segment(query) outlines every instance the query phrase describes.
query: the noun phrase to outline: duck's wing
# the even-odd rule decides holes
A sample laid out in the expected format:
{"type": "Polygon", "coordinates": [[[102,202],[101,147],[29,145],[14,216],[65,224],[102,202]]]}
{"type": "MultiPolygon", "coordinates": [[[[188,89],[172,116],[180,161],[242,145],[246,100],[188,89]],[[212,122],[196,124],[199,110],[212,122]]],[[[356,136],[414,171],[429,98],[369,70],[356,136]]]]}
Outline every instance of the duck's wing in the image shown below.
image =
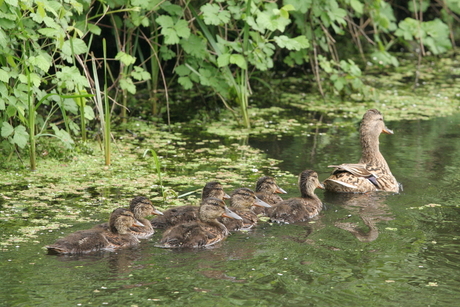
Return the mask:
{"type": "Polygon", "coordinates": [[[359,163],[355,163],[357,164],[351,164],[331,165],[327,166],[329,167],[333,167],[335,168],[332,174],[335,174],[341,172],[348,172],[354,175],[355,176],[368,178],[369,177],[373,177],[378,178],[377,174],[374,172],[370,172],[367,168],[367,164],[359,163]]]}

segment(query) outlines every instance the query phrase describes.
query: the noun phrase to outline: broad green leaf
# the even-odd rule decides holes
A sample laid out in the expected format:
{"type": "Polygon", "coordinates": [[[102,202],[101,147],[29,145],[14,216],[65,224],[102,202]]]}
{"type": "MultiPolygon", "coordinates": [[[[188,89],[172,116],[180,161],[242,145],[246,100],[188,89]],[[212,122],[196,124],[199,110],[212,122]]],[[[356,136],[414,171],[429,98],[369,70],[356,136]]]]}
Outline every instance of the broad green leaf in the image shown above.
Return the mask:
{"type": "Polygon", "coordinates": [[[192,34],[187,38],[189,39],[182,39],[181,41],[181,45],[185,52],[199,59],[204,59],[208,56],[206,41],[203,39],[194,34],[192,34]]]}
{"type": "Polygon", "coordinates": [[[304,14],[310,9],[312,4],[312,0],[284,0],[283,3],[285,3],[287,5],[292,5],[296,11],[300,12],[300,13],[304,14]]]}
{"type": "Polygon", "coordinates": [[[73,146],[74,142],[70,135],[69,136],[68,132],[62,129],[59,129],[56,125],[52,124],[51,125],[51,126],[53,130],[56,137],[63,142],[63,143],[68,149],[72,149],[72,144],[73,146]]]}
{"type": "Polygon", "coordinates": [[[190,70],[186,65],[180,65],[175,68],[175,73],[179,75],[180,76],[185,76],[189,75],[191,71],[190,70]]]}
{"type": "Polygon", "coordinates": [[[115,57],[116,60],[120,60],[124,65],[128,66],[135,63],[136,62],[136,58],[122,51],[119,51],[115,57]]]}
{"type": "Polygon", "coordinates": [[[25,127],[21,125],[14,127],[14,133],[13,140],[12,140],[14,144],[17,144],[20,148],[24,148],[26,145],[28,141],[29,135],[27,132],[25,127]]]}
{"type": "Polygon", "coordinates": [[[232,54],[230,57],[230,63],[235,64],[241,68],[243,69],[247,69],[247,64],[245,59],[242,55],[238,54],[232,54]]]}
{"type": "Polygon", "coordinates": [[[363,3],[362,3],[358,0],[350,0],[350,4],[353,9],[359,14],[363,14],[363,7],[364,7],[363,3]]]}
{"type": "Polygon", "coordinates": [[[133,82],[131,78],[123,78],[121,79],[120,80],[120,88],[124,90],[126,90],[130,93],[134,95],[136,92],[136,87],[133,82]]]}
{"type": "Polygon", "coordinates": [[[219,67],[223,67],[229,65],[230,61],[230,58],[231,54],[227,53],[222,53],[217,59],[218,68],[219,67]]]}
{"type": "Polygon", "coordinates": [[[68,56],[72,56],[74,52],[75,55],[86,53],[89,51],[87,46],[85,42],[81,39],[77,38],[69,38],[71,39],[65,41],[62,47],[62,52],[68,56]]]}
{"type": "Polygon", "coordinates": [[[164,15],[160,15],[156,20],[156,22],[162,26],[164,28],[172,27],[174,26],[174,22],[172,18],[170,16],[164,15]]]}
{"type": "Polygon", "coordinates": [[[275,42],[277,43],[279,47],[284,48],[291,50],[296,50],[296,51],[300,50],[304,48],[308,48],[309,47],[309,43],[306,37],[304,36],[299,36],[293,39],[290,38],[284,35],[274,37],[275,42]]]}
{"type": "Polygon", "coordinates": [[[181,6],[174,4],[173,4],[169,1],[165,1],[162,5],[161,3],[161,8],[171,15],[178,16],[182,16],[183,14],[183,9],[181,6]]]}
{"type": "Polygon", "coordinates": [[[162,28],[161,33],[165,36],[164,43],[167,44],[172,45],[170,44],[175,44],[179,43],[180,40],[175,30],[171,28],[162,28]]]}
{"type": "Polygon", "coordinates": [[[30,64],[39,68],[45,72],[49,72],[48,71],[52,64],[52,57],[45,53],[43,53],[37,56],[31,56],[29,59],[30,64]]]}
{"type": "Polygon", "coordinates": [[[137,80],[142,81],[150,80],[151,78],[151,77],[150,73],[146,71],[142,68],[138,66],[134,66],[134,71],[131,72],[132,77],[137,80]]]}
{"type": "Polygon", "coordinates": [[[91,23],[87,23],[88,29],[90,32],[94,34],[99,36],[101,33],[101,29],[100,27],[96,25],[91,23]]]}
{"type": "Polygon", "coordinates": [[[9,73],[3,69],[1,67],[0,69],[0,81],[3,82],[7,83],[8,82],[10,77],[9,78],[9,73]]]}
{"type": "Polygon", "coordinates": [[[93,120],[95,117],[94,111],[92,107],[90,106],[85,106],[84,111],[85,113],[84,114],[86,119],[89,120],[93,120]]]}
{"type": "Polygon", "coordinates": [[[186,77],[179,77],[178,79],[178,83],[181,84],[183,88],[187,90],[192,88],[193,86],[193,84],[189,77],[185,76],[186,77]]]}
{"type": "Polygon", "coordinates": [[[174,30],[175,28],[177,34],[179,37],[187,39],[190,35],[191,32],[189,27],[187,21],[180,19],[182,20],[178,20],[174,27],[174,30]]]}
{"type": "Polygon", "coordinates": [[[221,10],[220,6],[216,4],[212,3],[214,4],[207,3],[200,8],[203,14],[203,19],[206,24],[211,25],[216,25],[225,24],[229,22],[230,18],[230,14],[229,12],[225,10],[221,10]]]}
{"type": "Polygon", "coordinates": [[[6,138],[11,135],[14,131],[14,127],[7,122],[5,120],[2,125],[1,132],[1,136],[4,138],[6,138]]]}

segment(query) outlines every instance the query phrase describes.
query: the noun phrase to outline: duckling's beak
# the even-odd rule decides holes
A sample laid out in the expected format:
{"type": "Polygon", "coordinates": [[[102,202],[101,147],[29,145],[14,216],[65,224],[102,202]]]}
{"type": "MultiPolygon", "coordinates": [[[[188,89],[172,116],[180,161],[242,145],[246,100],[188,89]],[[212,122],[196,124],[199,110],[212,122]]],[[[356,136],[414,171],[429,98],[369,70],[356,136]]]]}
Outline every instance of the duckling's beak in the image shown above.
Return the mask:
{"type": "Polygon", "coordinates": [[[160,211],[156,209],[154,209],[152,213],[152,214],[157,215],[162,215],[164,214],[160,211]]]}
{"type": "Polygon", "coordinates": [[[230,199],[231,197],[226,193],[224,193],[223,199],[225,200],[226,199],[230,199]]]}
{"type": "Polygon", "coordinates": [[[267,203],[256,197],[255,201],[253,205],[255,206],[262,207],[266,207],[268,208],[273,207],[267,203]]]}
{"type": "Polygon", "coordinates": [[[137,220],[134,220],[134,222],[132,226],[137,227],[144,227],[146,226],[137,220]]]}
{"type": "Polygon", "coordinates": [[[226,207],[226,211],[222,214],[222,217],[225,217],[238,220],[242,220],[242,218],[238,215],[226,207]]]}
{"type": "Polygon", "coordinates": [[[275,193],[282,194],[287,194],[287,192],[283,189],[278,186],[277,185],[277,190],[276,188],[275,193]]]}
{"type": "Polygon", "coordinates": [[[324,183],[318,182],[317,188],[321,189],[325,189],[325,186],[322,184],[324,183]]]}
{"type": "Polygon", "coordinates": [[[382,131],[383,133],[392,135],[393,134],[395,133],[390,129],[385,126],[382,131]]]}

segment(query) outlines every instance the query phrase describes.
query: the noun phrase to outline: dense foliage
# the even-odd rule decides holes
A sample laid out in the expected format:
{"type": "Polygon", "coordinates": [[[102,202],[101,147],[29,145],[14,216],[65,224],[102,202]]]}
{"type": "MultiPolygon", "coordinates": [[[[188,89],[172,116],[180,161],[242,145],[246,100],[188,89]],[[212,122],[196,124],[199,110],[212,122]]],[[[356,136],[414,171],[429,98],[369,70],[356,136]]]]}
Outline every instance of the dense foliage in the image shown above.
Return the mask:
{"type": "MultiPolygon", "coordinates": [[[[460,11],[460,0],[436,1],[410,1],[394,4],[380,0],[295,0],[273,1],[251,0],[242,1],[230,0],[203,1],[125,0],[92,1],[86,0],[37,1],[33,0],[5,0],[0,3],[0,104],[1,154],[8,156],[25,149],[29,150],[31,169],[35,168],[35,142],[40,137],[57,137],[67,148],[72,148],[76,139],[86,142],[86,131],[100,122],[105,148],[110,147],[110,122],[116,119],[113,112],[124,122],[127,117],[127,108],[130,98],[142,90],[146,97],[136,103],[148,105],[152,116],[168,116],[170,108],[169,88],[179,86],[188,91],[200,91],[209,96],[218,97],[224,106],[232,110],[243,126],[251,126],[248,111],[251,83],[256,82],[270,86],[265,80],[267,71],[291,67],[311,71],[311,80],[323,97],[338,95],[342,97],[355,93],[368,94],[370,88],[363,83],[361,76],[367,62],[384,67],[398,66],[398,60],[391,52],[402,48],[417,55],[419,64],[427,53],[436,55],[444,53],[455,45],[455,29],[460,11]]],[[[110,151],[106,151],[106,163],[110,164],[110,151]]]]}

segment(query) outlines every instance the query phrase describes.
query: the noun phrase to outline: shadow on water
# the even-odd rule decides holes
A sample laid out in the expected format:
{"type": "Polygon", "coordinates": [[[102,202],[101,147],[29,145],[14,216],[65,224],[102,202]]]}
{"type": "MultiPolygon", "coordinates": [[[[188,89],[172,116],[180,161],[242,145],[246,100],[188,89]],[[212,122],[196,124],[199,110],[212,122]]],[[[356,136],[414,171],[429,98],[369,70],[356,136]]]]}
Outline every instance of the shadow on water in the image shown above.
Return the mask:
{"type": "MultiPolygon", "coordinates": [[[[24,243],[0,253],[0,306],[80,306],[93,305],[141,306],[150,305],[173,306],[389,306],[456,306],[460,297],[460,213],[458,192],[460,185],[460,115],[427,121],[387,122],[388,126],[396,132],[394,136],[381,136],[381,150],[397,179],[404,184],[404,191],[397,195],[380,194],[352,195],[317,193],[324,202],[325,208],[317,218],[307,223],[288,225],[273,225],[263,221],[252,231],[233,234],[219,246],[212,249],[195,251],[159,249],[154,246],[162,235],[158,231],[151,240],[144,240],[138,248],[108,253],[79,256],[48,256],[42,247],[69,232],[90,227],[91,222],[68,229],[41,233],[32,242],[24,243]]],[[[249,145],[263,150],[268,157],[282,160],[281,169],[296,175],[306,168],[316,169],[324,180],[330,171],[327,166],[334,163],[357,162],[360,152],[356,131],[338,131],[334,133],[312,135],[249,139],[249,145]]],[[[277,178],[278,184],[288,191],[287,197],[298,196],[297,178],[293,176],[288,178],[277,178]]],[[[90,189],[86,192],[97,197],[105,196],[116,197],[120,190],[99,191],[90,189]]]]}

